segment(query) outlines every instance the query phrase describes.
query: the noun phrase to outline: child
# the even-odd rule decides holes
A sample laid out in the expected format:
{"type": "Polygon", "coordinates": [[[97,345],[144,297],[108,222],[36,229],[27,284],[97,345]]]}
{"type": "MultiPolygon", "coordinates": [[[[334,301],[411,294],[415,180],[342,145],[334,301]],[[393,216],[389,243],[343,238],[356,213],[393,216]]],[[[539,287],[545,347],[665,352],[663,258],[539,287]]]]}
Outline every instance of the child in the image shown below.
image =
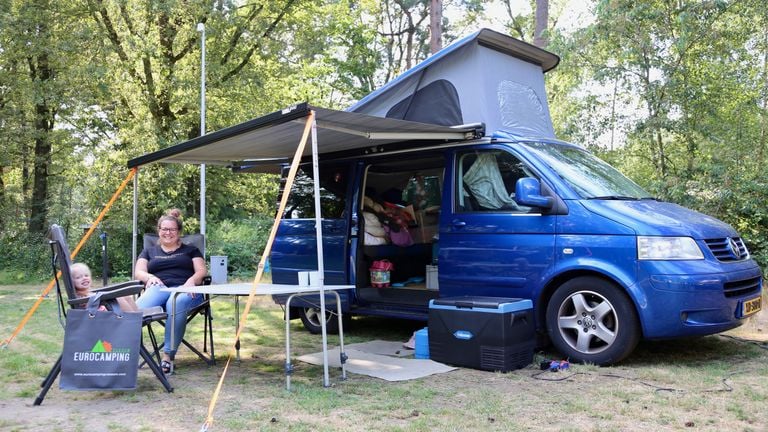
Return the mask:
{"type": "MultiPolygon", "coordinates": [[[[83,263],[74,263],[71,267],[70,271],[77,297],[87,297],[91,295],[91,272],[88,266],[83,263]]],[[[139,310],[132,297],[127,296],[117,298],[119,307],[126,312],[135,312],[139,310]]],[[[103,305],[98,310],[106,310],[103,305]]]]}

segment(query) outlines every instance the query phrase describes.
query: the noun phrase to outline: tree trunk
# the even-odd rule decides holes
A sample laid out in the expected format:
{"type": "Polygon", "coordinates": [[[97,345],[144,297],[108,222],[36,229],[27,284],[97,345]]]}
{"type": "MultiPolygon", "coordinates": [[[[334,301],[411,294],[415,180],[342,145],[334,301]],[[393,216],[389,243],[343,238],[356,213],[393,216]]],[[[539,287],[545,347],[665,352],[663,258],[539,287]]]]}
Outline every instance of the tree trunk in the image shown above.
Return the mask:
{"type": "Polygon", "coordinates": [[[432,54],[434,54],[442,49],[442,8],[443,10],[442,0],[431,0],[430,5],[430,50],[432,54]]]}
{"type": "Polygon", "coordinates": [[[659,163],[658,168],[662,179],[666,179],[667,175],[666,159],[665,150],[662,134],[660,130],[656,129],[655,136],[655,140],[657,148],[658,154],[658,159],[659,163]]]}
{"type": "Polygon", "coordinates": [[[548,29],[548,12],[549,0],[536,0],[535,24],[534,39],[534,45],[541,48],[546,48],[548,44],[548,39],[546,34],[548,29]]]}
{"type": "MultiPolygon", "coordinates": [[[[54,125],[54,109],[43,94],[36,97],[34,120],[35,137],[34,142],[33,181],[28,232],[33,233],[39,233],[44,234],[47,220],[48,208],[48,181],[52,150],[50,140],[50,135],[54,125]]],[[[47,87],[45,83],[52,81],[54,77],[54,72],[49,64],[47,53],[43,52],[38,55],[36,59],[29,58],[30,78],[33,82],[43,84],[38,87],[40,90],[47,87]]]]}
{"type": "MultiPolygon", "coordinates": [[[[766,156],[768,149],[767,143],[768,139],[768,97],[763,97],[759,116],[760,122],[760,139],[758,155],[758,161],[762,162],[766,156]]],[[[768,94],[768,31],[764,36],[763,68],[762,72],[763,76],[763,93],[764,95],[768,94]]]]}

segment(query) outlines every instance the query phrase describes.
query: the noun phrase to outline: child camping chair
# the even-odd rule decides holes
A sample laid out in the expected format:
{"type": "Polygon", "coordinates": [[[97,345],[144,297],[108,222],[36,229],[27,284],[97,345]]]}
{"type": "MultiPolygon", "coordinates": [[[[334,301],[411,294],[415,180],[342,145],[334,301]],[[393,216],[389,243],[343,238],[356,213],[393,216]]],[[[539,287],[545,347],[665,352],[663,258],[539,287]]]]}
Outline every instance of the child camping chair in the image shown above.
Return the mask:
{"type": "MultiPolygon", "coordinates": [[[[84,308],[92,296],[99,293],[101,305],[110,310],[116,305],[118,297],[133,295],[137,294],[144,287],[140,281],[132,281],[109,285],[98,289],[93,289],[90,297],[78,298],[71,275],[71,262],[70,255],[63,229],[58,225],[54,224],[50,228],[48,235],[49,243],[51,250],[51,265],[56,284],[57,300],[60,315],[66,317],[68,305],[70,309],[84,308]],[[65,286],[62,294],[61,285],[65,286]]],[[[139,347],[140,356],[148,365],[158,379],[163,385],[167,392],[172,392],[173,390],[159,365],[159,358],[156,341],[153,335],[150,335],[158,362],[154,359],[142,342],[139,347]]],[[[35,400],[33,405],[41,405],[48,391],[61,372],[62,360],[61,354],[41,385],[42,390],[35,400]]],[[[165,319],[166,314],[153,308],[143,311],[142,326],[148,326],[153,321],[165,319]]]]}
{"type": "MultiPolygon", "coordinates": [[[[181,343],[188,348],[209,365],[215,365],[215,359],[212,323],[213,319],[210,303],[210,295],[204,293],[204,298],[203,302],[188,311],[187,316],[188,325],[195,317],[199,316],[203,317],[203,335],[204,339],[202,352],[185,338],[181,339],[181,343]],[[210,353],[208,353],[208,346],[210,342],[210,353]]],[[[181,241],[185,244],[197,247],[201,252],[205,259],[205,235],[198,233],[181,236],[181,241]]],[[[156,246],[159,239],[158,234],[147,234],[143,235],[143,245],[144,249],[156,246]]],[[[211,281],[210,275],[206,275],[203,280],[203,285],[210,285],[211,281]]],[[[164,344],[162,342],[159,347],[162,348],[164,344]]],[[[163,321],[160,325],[164,325],[163,321]]]]}

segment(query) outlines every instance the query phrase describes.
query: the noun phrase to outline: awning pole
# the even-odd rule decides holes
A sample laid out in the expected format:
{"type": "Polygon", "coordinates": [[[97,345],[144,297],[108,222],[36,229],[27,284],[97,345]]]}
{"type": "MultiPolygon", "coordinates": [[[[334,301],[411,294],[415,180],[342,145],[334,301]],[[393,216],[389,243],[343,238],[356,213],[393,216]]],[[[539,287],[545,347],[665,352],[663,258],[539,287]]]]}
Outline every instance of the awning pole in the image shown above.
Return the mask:
{"type": "Polygon", "coordinates": [[[313,115],[311,129],[313,176],[316,238],[317,246],[318,279],[320,290],[320,306],[322,337],[323,359],[323,386],[330,387],[327,345],[326,311],[325,306],[324,269],[322,226],[321,202],[320,195],[320,182],[318,156],[317,129],[316,116],[313,115]]]}
{"type": "Polygon", "coordinates": [[[133,199],[132,222],[132,279],[135,279],[135,265],[137,258],[137,248],[138,222],[138,189],[139,185],[138,180],[138,167],[136,170],[136,174],[133,179],[133,199]]]}
{"type": "MultiPolygon", "coordinates": [[[[206,81],[205,58],[206,51],[205,44],[205,23],[197,23],[197,31],[201,33],[201,75],[200,79],[201,83],[200,121],[200,136],[206,135],[206,81]]],[[[205,255],[206,245],[206,191],[206,164],[200,163],[200,232],[203,236],[204,245],[203,246],[203,252],[205,255]]]]}

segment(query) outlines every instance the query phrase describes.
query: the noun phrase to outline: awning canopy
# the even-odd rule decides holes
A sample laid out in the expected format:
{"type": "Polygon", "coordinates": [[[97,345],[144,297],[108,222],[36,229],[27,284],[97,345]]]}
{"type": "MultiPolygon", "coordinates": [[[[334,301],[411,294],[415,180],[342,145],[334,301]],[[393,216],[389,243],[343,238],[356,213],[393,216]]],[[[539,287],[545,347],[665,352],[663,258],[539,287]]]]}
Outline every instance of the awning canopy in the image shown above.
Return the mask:
{"type": "MultiPolygon", "coordinates": [[[[223,165],[235,167],[245,166],[274,165],[285,162],[294,155],[305,126],[305,119],[311,111],[315,111],[316,118],[318,151],[320,155],[367,148],[396,142],[418,140],[432,140],[453,141],[476,138],[484,133],[478,127],[469,125],[452,127],[377,117],[364,114],[315,107],[303,103],[154,152],[129,160],[127,166],[131,168],[158,162],[223,165]]],[[[311,147],[307,146],[303,156],[311,156],[311,147]]]]}

